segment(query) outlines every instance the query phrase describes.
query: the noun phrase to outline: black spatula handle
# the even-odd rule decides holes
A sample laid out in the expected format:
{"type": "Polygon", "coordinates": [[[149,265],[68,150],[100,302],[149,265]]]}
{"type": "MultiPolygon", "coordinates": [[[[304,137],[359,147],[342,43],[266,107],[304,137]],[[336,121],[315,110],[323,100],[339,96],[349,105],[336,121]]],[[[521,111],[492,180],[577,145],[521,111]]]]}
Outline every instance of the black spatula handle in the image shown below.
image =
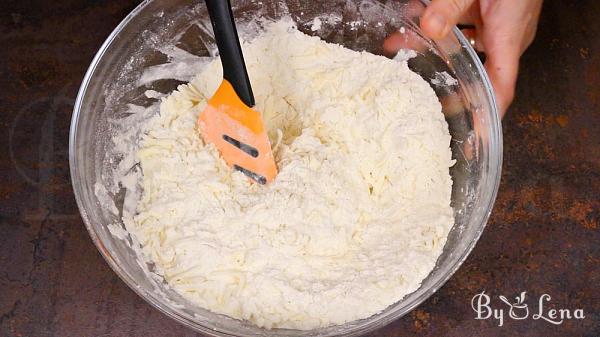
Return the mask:
{"type": "Polygon", "coordinates": [[[206,3],[211,21],[223,68],[223,75],[226,80],[230,82],[238,95],[244,103],[251,107],[255,104],[254,98],[242,53],[230,3],[230,0],[206,0],[206,3]]]}

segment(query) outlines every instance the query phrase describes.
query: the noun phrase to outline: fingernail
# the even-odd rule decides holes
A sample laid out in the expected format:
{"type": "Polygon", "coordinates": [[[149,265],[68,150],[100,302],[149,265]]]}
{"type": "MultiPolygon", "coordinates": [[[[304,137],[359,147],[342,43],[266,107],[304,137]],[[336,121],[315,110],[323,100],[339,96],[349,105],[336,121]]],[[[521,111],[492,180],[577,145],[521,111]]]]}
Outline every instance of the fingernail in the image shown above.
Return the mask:
{"type": "Polygon", "coordinates": [[[442,37],[444,34],[447,25],[447,21],[445,17],[441,14],[436,12],[433,12],[428,15],[426,19],[429,23],[429,27],[431,28],[432,32],[432,33],[436,33],[437,37],[442,37]]]}

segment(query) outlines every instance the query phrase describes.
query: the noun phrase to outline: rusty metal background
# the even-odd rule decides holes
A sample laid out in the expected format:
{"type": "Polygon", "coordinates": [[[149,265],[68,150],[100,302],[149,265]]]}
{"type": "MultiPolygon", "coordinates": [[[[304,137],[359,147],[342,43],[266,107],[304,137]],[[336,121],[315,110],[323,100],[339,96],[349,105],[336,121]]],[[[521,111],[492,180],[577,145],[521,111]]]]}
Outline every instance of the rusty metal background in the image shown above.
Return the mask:
{"type": "MultiPolygon", "coordinates": [[[[571,336],[600,337],[600,19],[600,2],[593,0],[568,1],[546,0],[537,39],[523,58],[516,100],[505,119],[505,165],[497,202],[487,229],[468,260],[449,282],[424,304],[407,316],[368,336],[571,336]],[[501,309],[502,303],[495,297],[502,294],[511,298],[527,290],[526,303],[536,312],[538,296],[546,292],[553,297],[548,308],[583,308],[586,316],[584,320],[569,320],[559,325],[531,319],[517,321],[506,318],[502,328],[492,319],[475,321],[470,298],[484,290],[493,296],[494,305],[501,309]]],[[[0,336],[199,336],[156,311],[126,287],[108,267],[91,242],[79,216],[71,190],[67,158],[68,132],[73,102],[80,82],[95,52],[113,28],[136,5],[138,1],[24,0],[3,0],[0,6],[0,336]]]]}

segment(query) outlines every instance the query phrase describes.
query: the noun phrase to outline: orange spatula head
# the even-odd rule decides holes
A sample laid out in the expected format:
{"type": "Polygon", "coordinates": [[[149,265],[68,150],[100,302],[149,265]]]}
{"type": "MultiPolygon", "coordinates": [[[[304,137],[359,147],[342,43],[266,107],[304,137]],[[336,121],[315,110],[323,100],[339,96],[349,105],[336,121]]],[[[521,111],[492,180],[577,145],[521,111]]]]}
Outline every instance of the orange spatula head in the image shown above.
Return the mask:
{"type": "Polygon", "coordinates": [[[205,142],[214,144],[225,161],[234,168],[239,170],[258,183],[264,184],[273,180],[277,174],[277,170],[269,141],[260,113],[246,105],[238,96],[230,82],[224,79],[214,96],[208,101],[208,105],[200,115],[198,121],[198,127],[201,135],[205,142]]]}
{"type": "Polygon", "coordinates": [[[224,159],[229,165],[245,174],[258,183],[265,184],[273,180],[277,172],[269,140],[260,114],[251,108],[254,104],[254,99],[239,40],[229,0],[205,0],[211,21],[223,69],[223,81],[214,96],[209,100],[205,111],[200,114],[198,122],[199,131],[206,143],[214,143],[224,159]]]}

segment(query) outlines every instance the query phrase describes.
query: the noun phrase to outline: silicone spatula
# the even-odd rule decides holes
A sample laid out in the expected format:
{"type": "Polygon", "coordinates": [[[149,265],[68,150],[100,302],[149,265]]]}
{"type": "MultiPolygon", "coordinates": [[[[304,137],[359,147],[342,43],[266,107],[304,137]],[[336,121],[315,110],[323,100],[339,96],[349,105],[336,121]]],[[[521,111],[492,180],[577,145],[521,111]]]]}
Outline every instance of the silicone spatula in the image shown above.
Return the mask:
{"type": "Polygon", "coordinates": [[[242,172],[255,181],[262,184],[272,181],[276,175],[277,171],[271,147],[262,118],[260,113],[252,108],[255,103],[238,36],[234,21],[233,14],[229,0],[206,0],[206,2],[223,68],[223,80],[213,97],[208,100],[207,106],[198,118],[198,129],[205,142],[214,144],[223,158],[231,167],[242,172]]]}

